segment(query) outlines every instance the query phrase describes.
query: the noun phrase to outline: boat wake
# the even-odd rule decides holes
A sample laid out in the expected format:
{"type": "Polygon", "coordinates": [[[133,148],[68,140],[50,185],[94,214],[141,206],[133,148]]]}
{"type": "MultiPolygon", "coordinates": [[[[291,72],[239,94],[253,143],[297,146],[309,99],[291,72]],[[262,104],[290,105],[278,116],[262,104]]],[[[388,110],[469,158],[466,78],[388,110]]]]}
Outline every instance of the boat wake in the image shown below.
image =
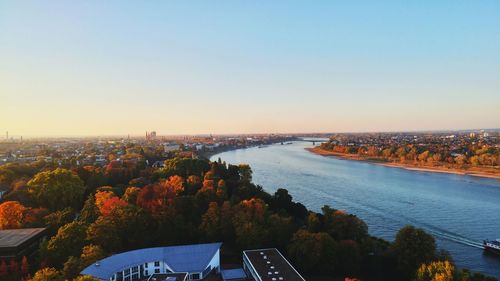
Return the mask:
{"type": "MultiPolygon", "coordinates": [[[[384,221],[388,223],[382,223],[384,229],[390,229],[397,233],[398,230],[396,225],[405,226],[403,225],[411,224],[416,227],[424,229],[427,232],[431,234],[436,238],[440,240],[444,240],[479,249],[484,249],[482,242],[471,239],[457,233],[451,232],[436,226],[419,221],[400,214],[393,214],[384,209],[379,208],[379,207],[359,202],[354,202],[351,200],[334,197],[337,202],[348,206],[357,213],[356,209],[368,213],[372,216],[377,216],[381,222],[384,221]],[[391,228],[390,225],[396,226],[391,228]]],[[[321,195],[330,197],[331,195],[325,192],[321,195]]]]}
{"type": "Polygon", "coordinates": [[[427,231],[436,237],[446,240],[473,247],[480,249],[484,249],[484,247],[482,243],[477,241],[475,241],[459,235],[438,231],[431,229],[426,229],[427,231]]]}

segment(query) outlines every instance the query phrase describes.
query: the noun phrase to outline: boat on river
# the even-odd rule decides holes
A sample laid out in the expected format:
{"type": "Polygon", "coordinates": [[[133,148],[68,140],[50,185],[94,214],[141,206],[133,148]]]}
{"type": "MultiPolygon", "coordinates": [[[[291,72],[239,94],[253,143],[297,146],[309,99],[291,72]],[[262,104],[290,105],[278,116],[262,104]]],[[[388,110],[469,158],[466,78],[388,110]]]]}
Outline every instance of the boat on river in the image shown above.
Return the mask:
{"type": "Polygon", "coordinates": [[[490,252],[500,255],[500,239],[495,239],[497,240],[484,240],[483,242],[484,250],[490,252]]]}

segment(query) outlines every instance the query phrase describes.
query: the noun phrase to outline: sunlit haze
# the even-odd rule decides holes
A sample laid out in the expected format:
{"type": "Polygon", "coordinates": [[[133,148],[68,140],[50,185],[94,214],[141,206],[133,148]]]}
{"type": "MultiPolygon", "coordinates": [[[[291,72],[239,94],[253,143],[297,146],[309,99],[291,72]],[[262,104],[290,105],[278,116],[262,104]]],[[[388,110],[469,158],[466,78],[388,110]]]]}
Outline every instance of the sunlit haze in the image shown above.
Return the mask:
{"type": "Polygon", "coordinates": [[[156,130],[160,134],[330,132],[361,131],[438,130],[500,127],[500,0],[486,1],[140,1],[1,1],[0,9],[0,131],[19,136],[141,135],[146,131],[156,130]]]}

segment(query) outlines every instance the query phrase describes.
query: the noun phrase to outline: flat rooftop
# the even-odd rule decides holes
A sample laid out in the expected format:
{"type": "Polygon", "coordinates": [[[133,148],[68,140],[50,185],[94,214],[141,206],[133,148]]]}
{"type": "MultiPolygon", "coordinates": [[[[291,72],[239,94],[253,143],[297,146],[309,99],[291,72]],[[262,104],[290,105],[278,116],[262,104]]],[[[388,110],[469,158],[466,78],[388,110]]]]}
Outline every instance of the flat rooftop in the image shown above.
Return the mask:
{"type": "Polygon", "coordinates": [[[306,281],[285,258],[276,248],[270,248],[272,249],[248,250],[243,252],[257,273],[263,281],[306,281]]]}
{"type": "Polygon", "coordinates": [[[46,229],[44,228],[26,228],[24,229],[18,229],[0,230],[0,247],[16,247],[20,245],[41,233],[46,229]]]}

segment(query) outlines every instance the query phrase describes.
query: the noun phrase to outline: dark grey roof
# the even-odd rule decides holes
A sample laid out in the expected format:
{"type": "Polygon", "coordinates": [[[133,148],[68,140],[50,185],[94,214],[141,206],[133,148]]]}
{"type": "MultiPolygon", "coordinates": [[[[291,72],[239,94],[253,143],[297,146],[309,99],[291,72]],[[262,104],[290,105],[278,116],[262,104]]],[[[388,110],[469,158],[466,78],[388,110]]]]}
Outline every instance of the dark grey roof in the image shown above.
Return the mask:
{"type": "Polygon", "coordinates": [[[250,265],[259,276],[261,281],[304,281],[304,279],[276,248],[248,250],[243,252],[250,264],[250,265]]]}
{"type": "Polygon", "coordinates": [[[117,254],[101,260],[97,263],[93,264],[86,268],[80,273],[83,275],[90,275],[102,279],[109,279],[115,273],[131,267],[149,262],[160,261],[164,262],[175,272],[202,272],[208,265],[216,253],[221,248],[222,243],[210,243],[208,244],[201,244],[161,247],[140,249],[117,254]]]}
{"type": "Polygon", "coordinates": [[[233,269],[221,270],[221,275],[224,281],[226,280],[245,279],[247,278],[247,276],[245,272],[242,268],[236,268],[238,269],[233,269]]]}
{"type": "Polygon", "coordinates": [[[45,230],[45,228],[26,228],[22,229],[18,229],[0,230],[0,247],[16,247],[20,245],[26,241],[39,234],[45,230]]]}

